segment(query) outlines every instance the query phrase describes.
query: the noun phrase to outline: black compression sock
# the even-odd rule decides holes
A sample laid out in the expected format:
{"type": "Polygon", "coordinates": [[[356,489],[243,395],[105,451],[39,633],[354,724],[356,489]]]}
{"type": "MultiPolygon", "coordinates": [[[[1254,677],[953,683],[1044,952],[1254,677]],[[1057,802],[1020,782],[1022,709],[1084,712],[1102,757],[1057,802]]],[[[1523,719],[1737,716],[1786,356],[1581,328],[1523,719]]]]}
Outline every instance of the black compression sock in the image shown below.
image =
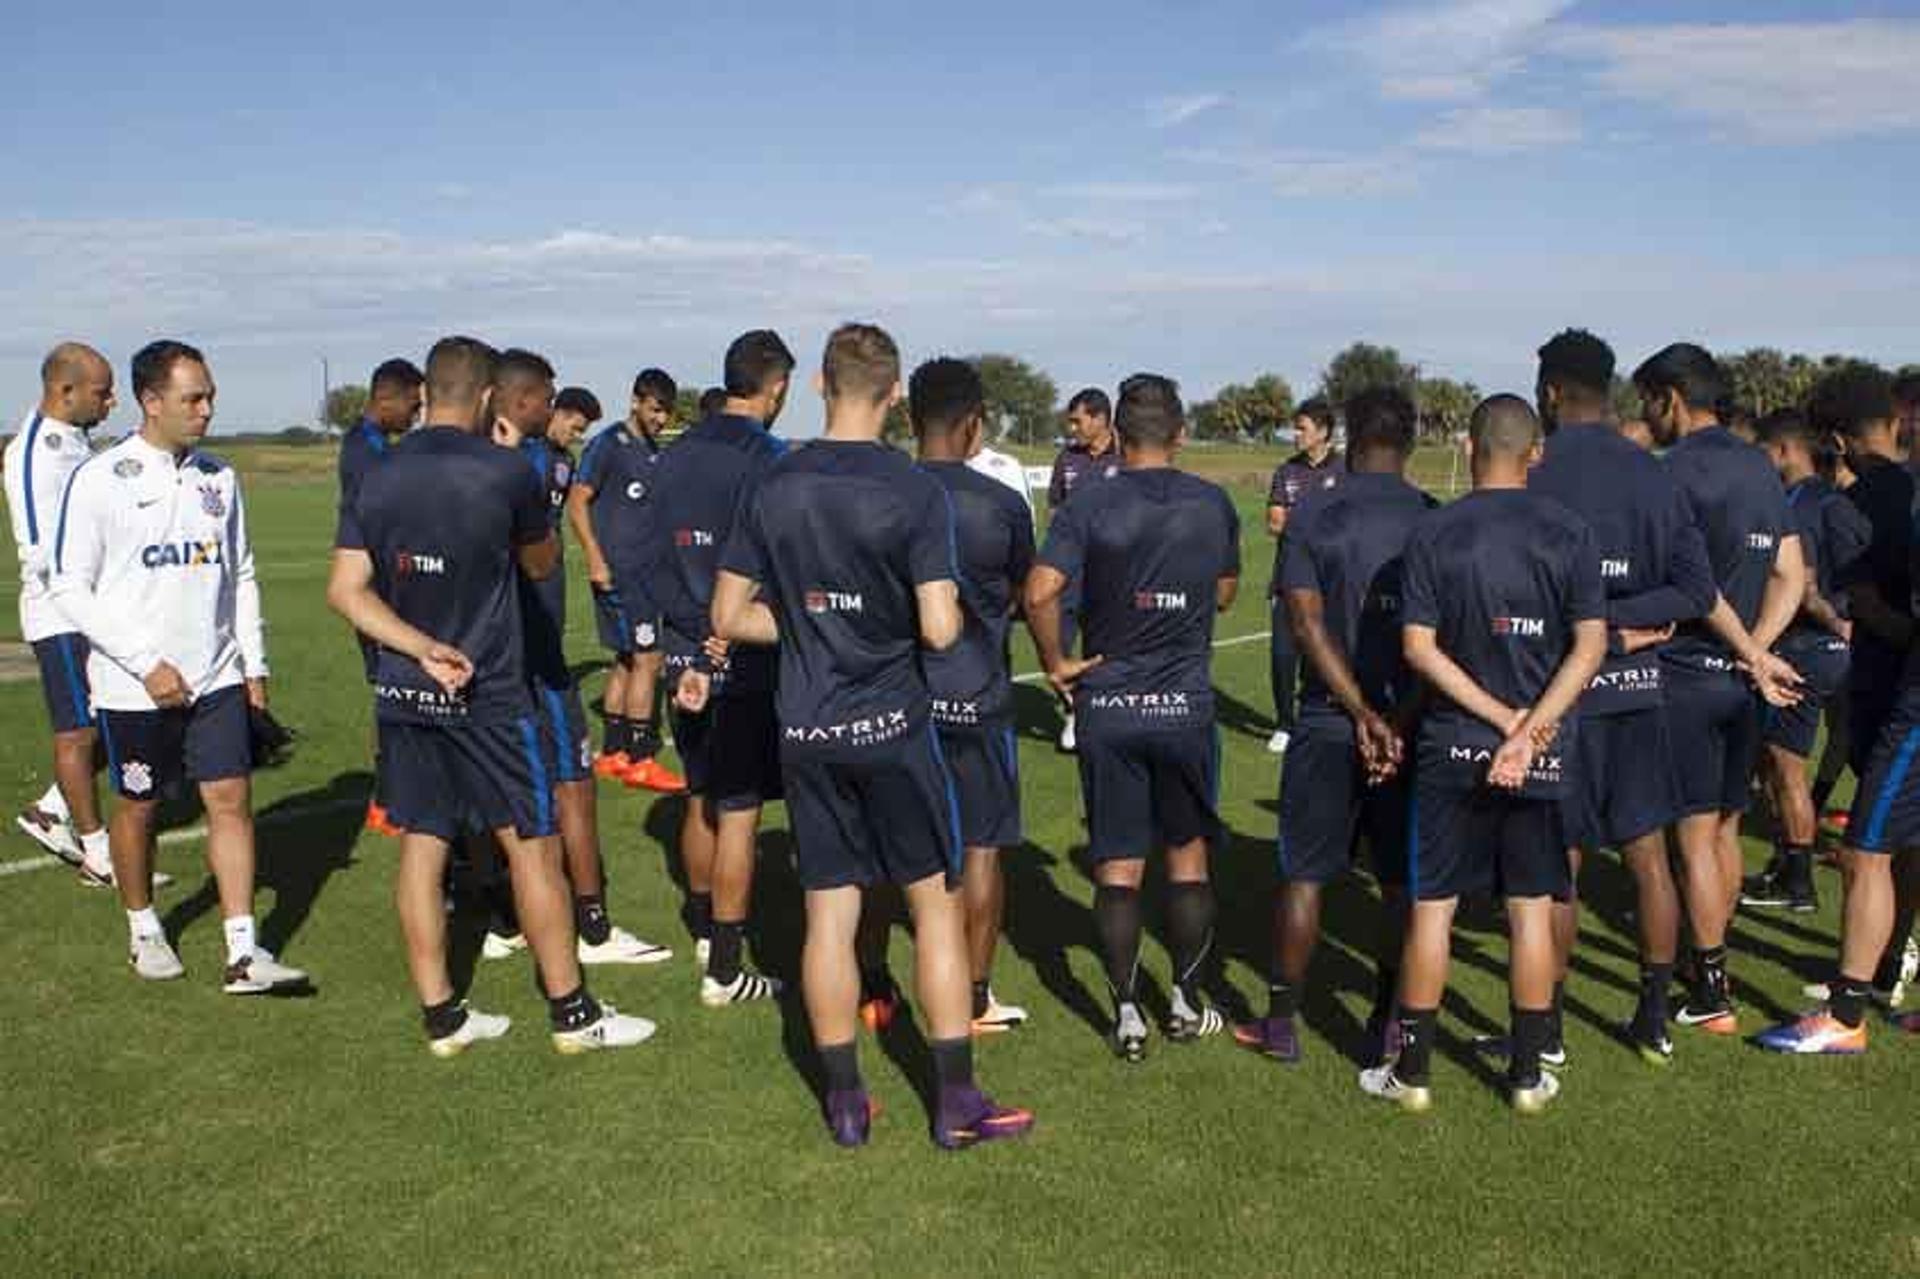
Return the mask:
{"type": "Polygon", "coordinates": [[[1869,992],[1868,983],[1862,982],[1839,975],[1830,986],[1829,1009],[1837,1021],[1850,1028],[1858,1027],[1864,1019],[1869,992]]]}
{"type": "Polygon", "coordinates": [[[600,1007],[582,984],[566,995],[548,998],[551,1025],[555,1031],[573,1031],[591,1024],[600,1016],[600,1007]]]}
{"type": "Polygon", "coordinates": [[[1558,981],[1553,986],[1547,1046],[1561,1046],[1563,1042],[1565,981],[1558,981]]]}
{"type": "Polygon", "coordinates": [[[1203,969],[1211,953],[1216,906],[1211,884],[1205,882],[1180,882],[1168,886],[1168,913],[1169,933],[1175,966],[1175,982],[1190,1002],[1196,1002],[1198,988],[1204,976],[1203,969]]]}
{"type": "Polygon", "coordinates": [[[1810,888],[1812,884],[1812,849],[1805,845],[1784,845],[1781,850],[1783,883],[1789,888],[1810,888]]]}
{"type": "Polygon", "coordinates": [[[1401,1052],[1393,1068],[1395,1076],[1404,1083],[1417,1086],[1425,1086],[1430,1076],[1430,1066],[1435,1030],[1436,1009],[1419,1010],[1402,1008],[1400,1016],[1401,1038],[1401,1052]]]}
{"type": "Polygon", "coordinates": [[[858,1061],[857,1040],[850,1040],[843,1043],[817,1046],[821,1058],[826,1086],[829,1091],[848,1091],[860,1089],[862,1084],[858,1061]]]}
{"type": "Polygon", "coordinates": [[[1296,1015],[1298,1010],[1298,992],[1293,986],[1282,981],[1269,981],[1269,1018],[1291,1018],[1296,1015]]]}
{"type": "Polygon", "coordinates": [[[729,985],[740,976],[742,961],[744,921],[728,921],[714,920],[712,927],[712,942],[707,975],[722,985],[729,985]]]}
{"type": "Polygon", "coordinates": [[[1509,1083],[1516,1087],[1535,1087],[1539,1082],[1541,1069],[1540,1060],[1542,1053],[1550,1046],[1555,1029],[1553,1009],[1527,1010],[1512,1008],[1511,1013],[1511,1033],[1512,1051],[1509,1063],[1509,1083]]]}
{"type": "Polygon", "coordinates": [[[604,718],[603,751],[608,754],[618,754],[626,749],[628,734],[627,722],[624,717],[609,713],[604,718]]]}
{"type": "Polygon", "coordinates": [[[1094,902],[1095,925],[1100,940],[1108,982],[1116,1003],[1134,1003],[1142,920],[1138,889],[1103,885],[1096,887],[1094,902]]]}
{"type": "Polygon", "coordinates": [[[661,742],[656,720],[652,716],[643,719],[629,720],[630,738],[629,753],[636,761],[651,758],[659,753],[661,742]]]}
{"type": "Polygon", "coordinates": [[[989,983],[985,980],[972,982],[972,1017],[979,1018],[986,1014],[989,1004],[989,983]]]}
{"type": "Polygon", "coordinates": [[[709,939],[712,933],[712,899],[710,893],[690,892],[683,906],[683,921],[690,935],[696,940],[709,939]]]}
{"type": "Polygon", "coordinates": [[[575,901],[575,914],[576,926],[580,939],[589,945],[596,946],[604,944],[610,936],[611,925],[602,896],[578,896],[575,901]]]}
{"type": "Polygon", "coordinates": [[[1669,1019],[1668,998],[1673,979],[1673,965],[1669,963],[1660,964],[1649,963],[1643,965],[1641,970],[1639,1004],[1636,1021],[1647,1022],[1652,1029],[1663,1030],[1669,1019]]]}
{"type": "Polygon", "coordinates": [[[861,967],[860,975],[861,1002],[865,1002],[890,996],[895,992],[896,985],[889,970],[883,965],[877,968],[861,967]]]}
{"type": "Polygon", "coordinates": [[[422,1009],[426,1032],[431,1039],[439,1039],[455,1033],[467,1021],[468,1013],[457,998],[450,998],[444,1002],[433,1005],[424,1005],[422,1009]]]}
{"type": "Polygon", "coordinates": [[[1811,791],[1812,805],[1817,819],[1826,809],[1837,782],[1837,778],[1816,780],[1811,791]]]}
{"type": "Polygon", "coordinates": [[[1400,972],[1397,965],[1382,964],[1377,971],[1373,1001],[1373,1016],[1383,1018],[1391,1014],[1396,1002],[1400,972]]]}
{"type": "Polygon", "coordinates": [[[933,1059],[937,1084],[941,1090],[972,1087],[974,1081],[972,1042],[970,1036],[955,1039],[933,1040],[929,1045],[933,1059]]]}

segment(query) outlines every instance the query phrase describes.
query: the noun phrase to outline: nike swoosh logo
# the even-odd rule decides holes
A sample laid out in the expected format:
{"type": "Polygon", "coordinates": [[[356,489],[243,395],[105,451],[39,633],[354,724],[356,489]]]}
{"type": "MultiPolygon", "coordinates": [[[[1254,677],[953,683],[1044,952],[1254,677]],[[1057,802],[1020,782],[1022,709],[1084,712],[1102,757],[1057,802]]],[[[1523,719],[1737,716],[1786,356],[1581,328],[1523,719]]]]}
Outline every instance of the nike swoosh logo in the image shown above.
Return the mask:
{"type": "Polygon", "coordinates": [[[161,499],[156,498],[143,501],[136,502],[137,509],[146,509],[158,503],[161,499]]]}

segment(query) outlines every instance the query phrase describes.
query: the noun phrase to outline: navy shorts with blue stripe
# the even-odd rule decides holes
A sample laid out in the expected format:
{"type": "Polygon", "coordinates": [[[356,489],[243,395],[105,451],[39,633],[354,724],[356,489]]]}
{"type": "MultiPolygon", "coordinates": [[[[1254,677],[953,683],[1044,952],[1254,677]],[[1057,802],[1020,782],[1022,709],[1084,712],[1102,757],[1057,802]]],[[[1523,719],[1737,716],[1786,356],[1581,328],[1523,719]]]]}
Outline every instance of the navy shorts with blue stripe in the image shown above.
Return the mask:
{"type": "Polygon", "coordinates": [[[102,710],[99,725],[108,761],[110,780],[117,794],[135,801],[152,801],[181,780],[202,783],[249,776],[253,770],[250,714],[245,689],[237,685],[214,691],[181,708],[135,711],[102,710]]]}
{"type": "Polygon", "coordinates": [[[593,752],[586,713],[577,686],[570,685],[563,689],[553,689],[536,685],[531,692],[552,781],[557,784],[586,780],[592,776],[593,752]]]}
{"type": "Polygon", "coordinates": [[[1438,900],[1487,893],[1504,898],[1549,897],[1563,902],[1571,896],[1572,879],[1564,814],[1561,801],[1525,797],[1482,784],[1467,789],[1423,769],[1414,782],[1415,801],[1410,822],[1413,852],[1408,881],[1410,895],[1416,900],[1438,900]]]}
{"type": "Polygon", "coordinates": [[[1116,733],[1106,730],[1080,733],[1077,755],[1089,835],[1089,856],[1095,861],[1142,859],[1156,850],[1186,844],[1196,839],[1217,840],[1222,830],[1217,813],[1220,744],[1215,727],[1210,725],[1116,733]]]}
{"type": "Polygon", "coordinates": [[[1887,853],[1920,846],[1920,758],[1920,687],[1910,686],[1903,691],[1886,720],[1856,792],[1847,827],[1847,844],[1864,853],[1887,853]]]}
{"type": "Polygon", "coordinates": [[[873,750],[870,756],[830,758],[783,748],[781,758],[789,817],[796,844],[799,876],[803,888],[813,891],[880,883],[911,884],[942,873],[950,886],[959,882],[962,853],[959,802],[936,734],[929,724],[899,744],[873,750]]]}
{"type": "Polygon", "coordinates": [[[1281,881],[1320,884],[1330,883],[1348,870],[1359,842],[1364,836],[1375,876],[1383,883],[1402,884],[1407,878],[1409,788],[1405,772],[1380,785],[1369,785],[1351,733],[1303,717],[1285,755],[1279,795],[1280,825],[1277,847],[1278,871],[1281,881]]]}
{"type": "Polygon", "coordinates": [[[1821,715],[1830,699],[1845,688],[1850,661],[1850,650],[1845,641],[1834,637],[1827,641],[1809,643],[1789,649],[1782,646],[1779,654],[1794,666],[1804,680],[1801,700],[1789,708],[1761,705],[1763,742],[1803,758],[1811,757],[1817,740],[1821,715]]]}
{"type": "Polygon", "coordinates": [[[630,586],[605,589],[593,588],[592,593],[598,636],[602,646],[619,657],[654,651],[658,648],[659,609],[630,586]]]}
{"type": "Polygon", "coordinates": [[[43,692],[53,733],[68,733],[94,727],[85,665],[91,648],[80,633],[64,633],[34,642],[31,646],[38,664],[43,692]]]}
{"type": "Polygon", "coordinates": [[[937,731],[959,803],[961,841],[964,848],[1010,849],[1023,842],[1016,740],[1012,724],[961,727],[940,726],[937,731]]]}
{"type": "Polygon", "coordinates": [[[1666,716],[1680,816],[1744,812],[1750,800],[1750,784],[1760,745],[1759,700],[1744,677],[1734,671],[1702,670],[1671,664],[1664,666],[1666,716]]]}
{"type": "Polygon", "coordinates": [[[538,721],[531,716],[499,724],[423,725],[383,722],[379,724],[379,792],[394,823],[406,830],[443,839],[510,829],[527,839],[556,835],[552,779],[538,721]]]}

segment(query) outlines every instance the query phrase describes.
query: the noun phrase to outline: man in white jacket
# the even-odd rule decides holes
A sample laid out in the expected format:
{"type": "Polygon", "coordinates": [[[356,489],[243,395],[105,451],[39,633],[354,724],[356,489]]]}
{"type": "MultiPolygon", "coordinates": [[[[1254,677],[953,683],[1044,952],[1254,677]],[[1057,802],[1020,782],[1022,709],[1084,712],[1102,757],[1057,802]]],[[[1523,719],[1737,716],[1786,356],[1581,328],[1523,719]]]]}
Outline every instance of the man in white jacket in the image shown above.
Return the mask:
{"type": "Polygon", "coordinates": [[[260,600],[236,474],[227,464],[197,449],[212,419],[215,388],[203,356],[182,342],[158,341],[132,358],[132,388],[143,416],[139,431],[84,463],[70,479],[56,534],[51,592],[55,603],[91,646],[86,668],[117,801],[109,830],[115,880],[128,916],[132,963],[139,976],[155,981],[177,977],[184,971],[151,905],[151,874],[157,801],[178,780],[196,783],[208,817],[207,860],[217,882],[228,950],[223,989],[232,994],[257,994],[306,981],[305,975],[281,964],[257,943],[254,924],[255,846],[250,790],[251,756],[249,705],[265,707],[267,674],[260,600]]]}

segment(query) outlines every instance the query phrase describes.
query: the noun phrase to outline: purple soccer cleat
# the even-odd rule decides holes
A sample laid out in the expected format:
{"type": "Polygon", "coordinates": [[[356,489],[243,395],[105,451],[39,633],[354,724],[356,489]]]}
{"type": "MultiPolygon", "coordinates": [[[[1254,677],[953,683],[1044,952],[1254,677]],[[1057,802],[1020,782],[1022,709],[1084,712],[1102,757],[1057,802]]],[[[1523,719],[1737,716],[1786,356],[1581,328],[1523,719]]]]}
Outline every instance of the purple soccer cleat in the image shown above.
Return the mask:
{"type": "Polygon", "coordinates": [[[832,1138],[838,1146],[850,1148],[863,1146],[868,1143],[872,1121],[878,1116],[880,1109],[878,1103],[872,1100],[864,1089],[844,1089],[827,1092],[823,1102],[823,1113],[832,1138]]]}
{"type": "Polygon", "coordinates": [[[1035,1117],[1030,1110],[997,1105],[976,1088],[972,1086],[942,1091],[933,1134],[937,1145],[948,1150],[962,1149],[986,1142],[1023,1136],[1033,1129],[1035,1117]]]}
{"type": "Polygon", "coordinates": [[[1301,1056],[1301,1045],[1294,1017],[1270,1016],[1250,1023],[1236,1024],[1232,1032],[1236,1043],[1269,1058],[1287,1064],[1297,1063],[1301,1056]]]}

